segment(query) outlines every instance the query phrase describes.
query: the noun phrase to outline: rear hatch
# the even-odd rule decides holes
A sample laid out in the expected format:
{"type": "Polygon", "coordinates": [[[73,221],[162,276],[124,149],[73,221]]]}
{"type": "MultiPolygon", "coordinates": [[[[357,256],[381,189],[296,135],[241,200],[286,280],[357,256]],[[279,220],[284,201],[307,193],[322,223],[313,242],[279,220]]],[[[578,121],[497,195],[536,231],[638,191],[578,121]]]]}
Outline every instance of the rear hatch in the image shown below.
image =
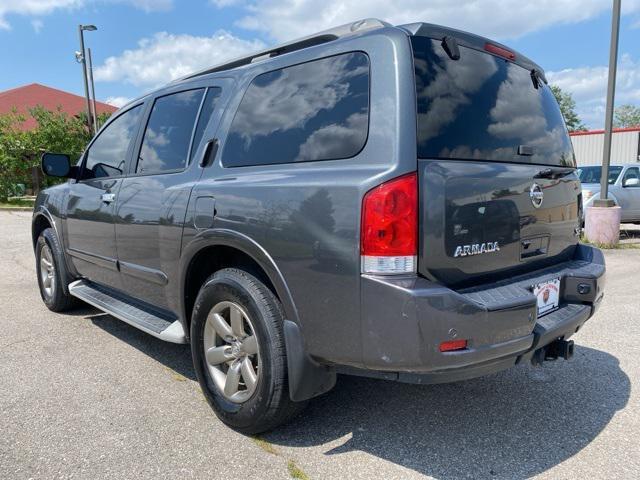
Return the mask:
{"type": "Polygon", "coordinates": [[[498,280],[565,260],[572,256],[578,240],[577,234],[580,185],[575,169],[575,161],[569,136],[557,103],[541,72],[535,64],[518,62],[517,55],[486,42],[455,42],[421,36],[411,36],[415,67],[417,102],[417,147],[421,213],[418,267],[421,274],[453,287],[498,280]]]}

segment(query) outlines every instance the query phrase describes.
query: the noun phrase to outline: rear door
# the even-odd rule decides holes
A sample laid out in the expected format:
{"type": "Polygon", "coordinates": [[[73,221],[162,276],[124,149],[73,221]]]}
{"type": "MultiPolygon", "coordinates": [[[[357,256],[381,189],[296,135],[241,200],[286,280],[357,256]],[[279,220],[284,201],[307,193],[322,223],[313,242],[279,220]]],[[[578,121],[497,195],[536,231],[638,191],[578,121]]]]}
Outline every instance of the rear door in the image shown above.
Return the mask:
{"type": "Polygon", "coordinates": [[[120,188],[132,147],[139,128],[144,106],[139,104],[116,116],[100,133],[90,145],[85,153],[79,180],[70,184],[66,210],[65,234],[67,251],[78,272],[85,277],[95,282],[115,288],[121,288],[120,276],[117,266],[117,255],[113,215],[116,197],[120,188]]]}
{"type": "Polygon", "coordinates": [[[130,295],[159,307],[174,310],[166,290],[178,277],[177,271],[181,248],[183,226],[192,188],[201,176],[202,170],[199,164],[204,148],[218,122],[223,92],[224,79],[175,89],[164,93],[151,100],[152,104],[139,144],[135,148],[135,158],[130,167],[130,175],[124,180],[117,199],[116,222],[116,233],[119,263],[124,287],[130,295]]]}
{"type": "Polygon", "coordinates": [[[640,185],[633,185],[628,182],[629,180],[636,179],[640,181],[640,167],[631,166],[633,167],[627,167],[620,182],[620,186],[616,190],[616,196],[622,210],[622,221],[636,221],[640,220],[640,185]]]}
{"type": "Polygon", "coordinates": [[[424,37],[412,37],[415,64],[418,122],[418,157],[421,204],[421,236],[419,256],[419,273],[450,285],[461,285],[504,278],[569,258],[578,240],[578,196],[580,190],[571,143],[558,106],[548,86],[535,73],[505,58],[474,48],[460,46],[460,59],[451,59],[440,41],[424,37]]]}

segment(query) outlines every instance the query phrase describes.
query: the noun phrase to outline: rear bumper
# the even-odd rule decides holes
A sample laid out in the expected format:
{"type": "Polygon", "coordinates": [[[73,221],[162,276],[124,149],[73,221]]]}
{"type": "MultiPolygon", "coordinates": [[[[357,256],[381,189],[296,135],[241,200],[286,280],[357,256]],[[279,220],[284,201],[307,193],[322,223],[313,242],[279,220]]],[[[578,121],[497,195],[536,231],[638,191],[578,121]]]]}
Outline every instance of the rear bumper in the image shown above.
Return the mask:
{"type": "Polygon", "coordinates": [[[455,291],[419,277],[393,277],[363,276],[361,297],[363,352],[365,369],[349,369],[346,373],[387,378],[414,383],[438,383],[467,379],[502,370],[530,358],[536,350],[559,338],[567,338],[577,331],[594,313],[603,297],[605,274],[604,257],[598,249],[580,244],[572,260],[546,269],[477,288],[455,291]],[[561,277],[560,309],[537,319],[536,299],[532,292],[532,284],[561,277]],[[468,349],[452,352],[439,352],[440,343],[455,338],[468,340],[468,349]]]}

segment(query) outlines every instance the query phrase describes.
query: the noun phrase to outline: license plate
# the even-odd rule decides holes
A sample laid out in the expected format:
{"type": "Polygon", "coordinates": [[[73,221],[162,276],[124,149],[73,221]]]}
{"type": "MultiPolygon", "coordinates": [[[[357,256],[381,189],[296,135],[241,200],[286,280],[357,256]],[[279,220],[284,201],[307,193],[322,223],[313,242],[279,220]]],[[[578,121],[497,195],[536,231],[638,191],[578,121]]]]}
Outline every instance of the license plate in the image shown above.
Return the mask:
{"type": "Polygon", "coordinates": [[[560,278],[556,278],[551,280],[534,285],[533,292],[537,299],[537,303],[538,317],[545,315],[557,309],[559,304],[560,294],[560,278]]]}

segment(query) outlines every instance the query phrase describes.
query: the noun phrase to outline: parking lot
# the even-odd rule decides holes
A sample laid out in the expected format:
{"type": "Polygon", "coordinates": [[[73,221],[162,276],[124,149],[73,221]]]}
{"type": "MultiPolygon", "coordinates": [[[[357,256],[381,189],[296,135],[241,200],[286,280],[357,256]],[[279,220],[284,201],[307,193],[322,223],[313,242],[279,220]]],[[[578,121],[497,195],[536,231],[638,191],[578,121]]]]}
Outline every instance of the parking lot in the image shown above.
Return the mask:
{"type": "Polygon", "coordinates": [[[164,343],[94,309],[84,308],[65,315],[49,312],[39,298],[30,238],[30,214],[26,212],[0,212],[0,413],[0,479],[55,478],[307,478],[311,479],[504,478],[637,478],[640,467],[640,249],[632,248],[607,251],[607,286],[604,304],[596,316],[574,338],[577,345],[575,357],[570,362],[556,361],[537,368],[525,365],[489,377],[447,385],[419,386],[341,376],[334,391],[312,401],[302,416],[283,428],[257,439],[236,434],[218,421],[206,403],[195,380],[188,346],[164,343]]]}

